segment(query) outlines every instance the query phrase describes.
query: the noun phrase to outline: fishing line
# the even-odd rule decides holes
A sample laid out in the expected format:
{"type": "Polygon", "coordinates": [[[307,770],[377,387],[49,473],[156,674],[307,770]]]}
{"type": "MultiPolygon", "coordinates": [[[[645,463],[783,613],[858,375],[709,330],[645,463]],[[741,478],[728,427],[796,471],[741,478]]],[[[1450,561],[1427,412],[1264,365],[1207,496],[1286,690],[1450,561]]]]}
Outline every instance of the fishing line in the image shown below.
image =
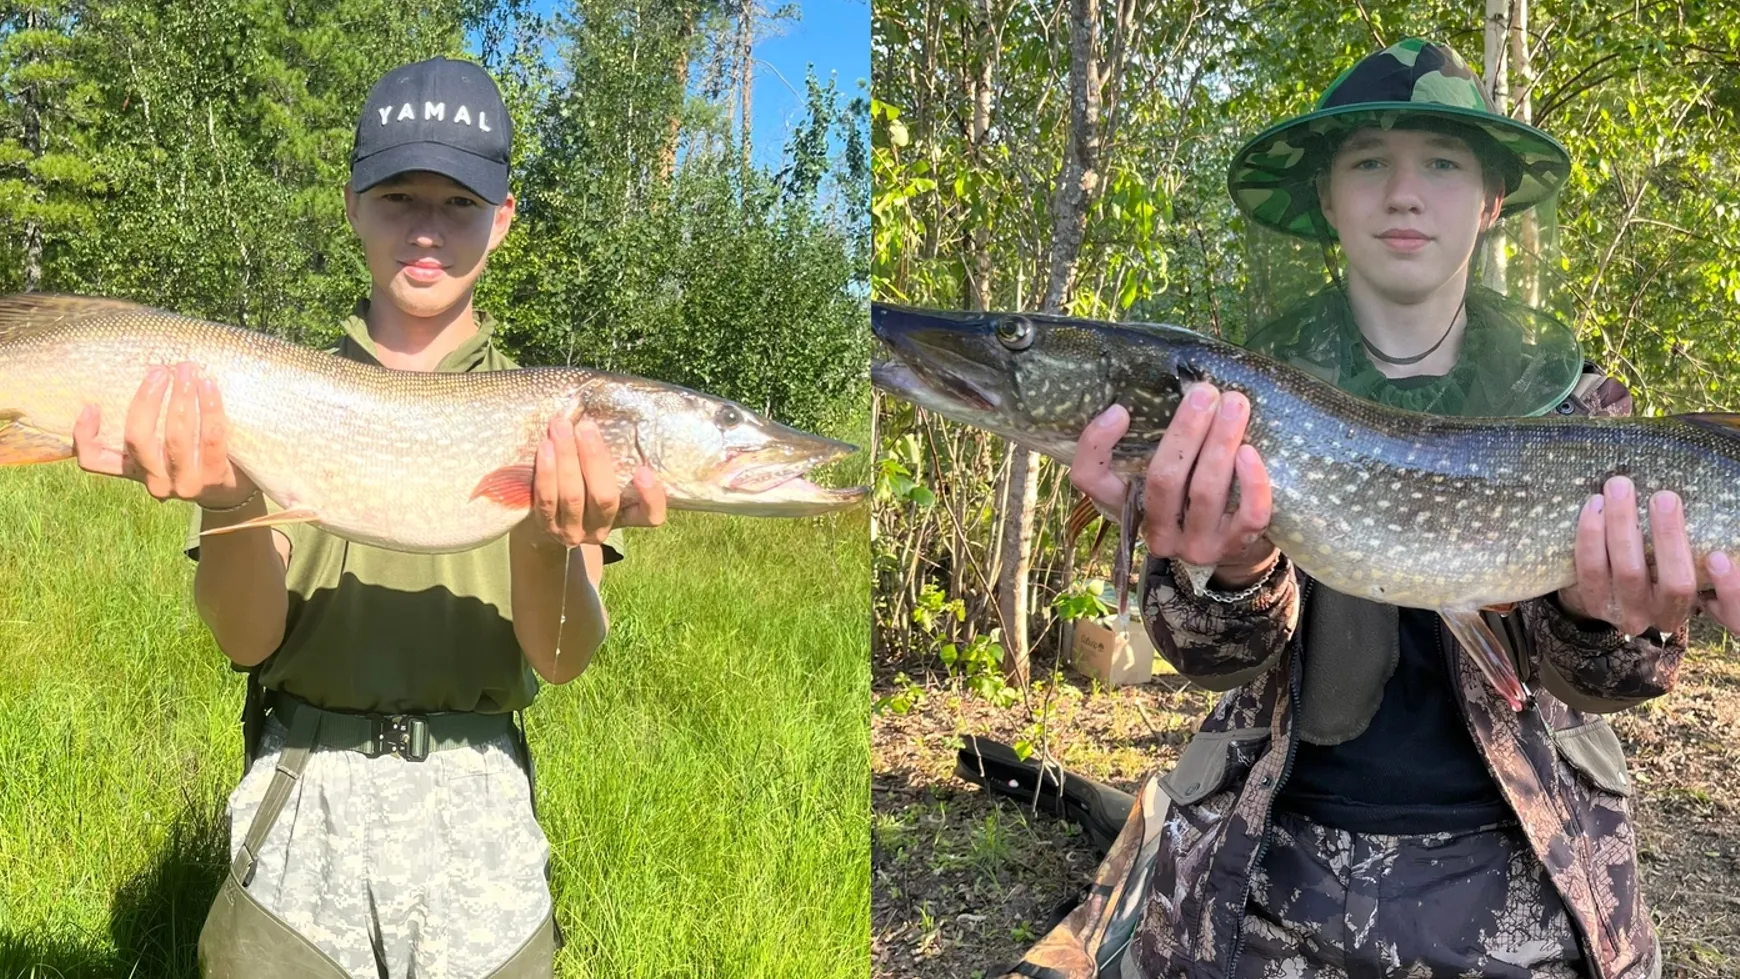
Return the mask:
{"type": "Polygon", "coordinates": [[[566,615],[566,601],[568,593],[569,579],[569,569],[573,552],[573,546],[565,545],[565,551],[563,565],[563,574],[562,591],[559,607],[558,631],[555,643],[555,664],[559,666],[562,638],[565,631],[566,615]]]}

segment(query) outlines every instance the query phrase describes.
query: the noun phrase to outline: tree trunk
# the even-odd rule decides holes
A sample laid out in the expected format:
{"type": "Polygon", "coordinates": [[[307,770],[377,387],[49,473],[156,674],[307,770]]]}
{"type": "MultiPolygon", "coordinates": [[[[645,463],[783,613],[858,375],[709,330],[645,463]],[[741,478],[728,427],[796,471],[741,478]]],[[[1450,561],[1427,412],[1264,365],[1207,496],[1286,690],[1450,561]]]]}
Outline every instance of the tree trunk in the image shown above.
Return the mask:
{"type": "Polygon", "coordinates": [[[1032,531],[1038,475],[1039,454],[1015,447],[1011,442],[1012,459],[1008,477],[1007,512],[1003,537],[999,545],[1003,551],[1002,572],[999,583],[999,605],[1005,625],[1004,646],[1004,673],[1011,681],[1024,686],[1030,678],[1029,595],[1029,576],[1031,567],[1032,531]]]}
{"type": "Polygon", "coordinates": [[[755,17],[755,0],[741,0],[739,12],[739,99],[741,164],[747,174],[752,148],[752,117],[751,113],[753,70],[753,32],[755,17]]]}
{"type": "Polygon", "coordinates": [[[23,292],[39,292],[42,276],[42,263],[43,241],[41,226],[35,218],[29,218],[24,223],[24,243],[25,247],[23,292]]]}
{"type": "MultiPolygon", "coordinates": [[[[992,19],[989,0],[979,0],[977,7],[981,56],[968,80],[968,89],[972,106],[969,119],[968,150],[969,166],[976,171],[984,166],[983,152],[990,125],[993,80],[998,54],[997,43],[992,31],[992,19]]],[[[990,250],[990,229],[982,226],[970,226],[967,230],[966,298],[970,309],[982,311],[990,307],[992,266],[990,250]]]]}
{"type": "MultiPolygon", "coordinates": [[[[990,0],[976,0],[977,23],[965,29],[969,35],[962,38],[964,48],[977,49],[978,55],[962,73],[963,88],[971,108],[967,118],[966,153],[969,169],[977,170],[985,166],[984,148],[990,128],[998,50],[992,31],[990,0]]],[[[968,309],[982,311],[991,307],[992,288],[991,229],[983,225],[968,224],[965,228],[965,254],[963,262],[963,295],[968,309]]],[[[971,560],[970,545],[964,530],[966,508],[962,505],[960,518],[953,521],[951,544],[955,551],[951,575],[951,594],[960,595],[966,584],[968,564],[971,560]]],[[[994,601],[1004,622],[1008,622],[1004,582],[1000,578],[994,601]]],[[[1025,668],[1008,671],[1012,678],[1025,679],[1025,668]]],[[[1005,483],[999,496],[1007,499],[1009,486],[1005,483]]],[[[1005,667],[1014,665],[1015,661],[1005,658],[1005,667]]],[[[1017,521],[1004,521],[1005,529],[1017,521]]],[[[1031,522],[1030,505],[1027,509],[1027,520],[1031,522]]],[[[1000,538],[994,546],[1005,547],[1000,538]]]]}
{"type": "MultiPolygon", "coordinates": [[[[39,291],[42,275],[43,231],[37,218],[32,214],[23,223],[24,250],[23,289],[26,293],[39,291]]],[[[23,147],[33,160],[41,157],[43,148],[41,91],[36,84],[26,86],[22,94],[23,147]]],[[[32,9],[25,13],[25,28],[30,31],[40,30],[43,25],[40,10],[32,9]]],[[[27,179],[39,198],[45,195],[45,189],[36,185],[36,177],[28,175],[27,179]]]]}
{"type": "Polygon", "coordinates": [[[682,122],[682,114],[689,83],[691,45],[698,15],[697,5],[684,2],[679,9],[679,20],[676,36],[676,51],[670,71],[678,86],[676,103],[669,115],[664,141],[660,151],[659,173],[661,181],[668,182],[674,173],[682,122]]]}
{"type": "MultiPolygon", "coordinates": [[[[1054,313],[1062,310],[1075,276],[1089,208],[1099,186],[1099,123],[1100,73],[1097,58],[1097,0],[1071,0],[1070,87],[1070,128],[1052,207],[1053,230],[1047,285],[1041,310],[1054,313]]],[[[1005,524],[1001,547],[1000,605],[1005,626],[1005,673],[1025,681],[1029,675],[1028,577],[1030,572],[1033,516],[1038,474],[1038,454],[1012,448],[1015,453],[1010,470],[1005,524]]]]}
{"type": "MultiPolygon", "coordinates": [[[[1513,116],[1521,122],[1532,123],[1532,87],[1533,79],[1528,50],[1528,0],[1512,0],[1510,31],[1510,61],[1515,74],[1515,90],[1519,93],[1514,106],[1513,116]]],[[[1542,269],[1540,257],[1539,216],[1536,210],[1532,209],[1521,215],[1518,231],[1521,257],[1519,291],[1523,300],[1532,306],[1539,305],[1542,269]]]]}
{"type": "MultiPolygon", "coordinates": [[[[1506,56],[1509,42],[1511,0],[1486,0],[1486,13],[1484,29],[1484,65],[1488,94],[1498,114],[1508,114],[1508,93],[1506,56]]],[[[1507,273],[1504,236],[1495,232],[1491,236],[1490,261],[1485,284],[1502,294],[1506,292],[1507,273]]]]}
{"type": "Polygon", "coordinates": [[[1096,58],[1097,38],[1097,0],[1071,0],[1070,91],[1070,128],[1063,163],[1052,206],[1053,230],[1047,287],[1041,309],[1046,312],[1060,312],[1072,285],[1084,234],[1088,208],[1099,188],[1099,128],[1100,72],[1096,58]]]}
{"type": "MultiPolygon", "coordinates": [[[[941,29],[940,2],[931,2],[926,5],[920,48],[921,52],[914,91],[913,117],[915,124],[910,130],[912,146],[932,146],[935,142],[936,119],[943,114],[933,110],[933,105],[939,98],[937,78],[941,29]]],[[[924,221],[920,246],[914,251],[926,261],[933,259],[939,251],[939,221],[924,221]]]]}

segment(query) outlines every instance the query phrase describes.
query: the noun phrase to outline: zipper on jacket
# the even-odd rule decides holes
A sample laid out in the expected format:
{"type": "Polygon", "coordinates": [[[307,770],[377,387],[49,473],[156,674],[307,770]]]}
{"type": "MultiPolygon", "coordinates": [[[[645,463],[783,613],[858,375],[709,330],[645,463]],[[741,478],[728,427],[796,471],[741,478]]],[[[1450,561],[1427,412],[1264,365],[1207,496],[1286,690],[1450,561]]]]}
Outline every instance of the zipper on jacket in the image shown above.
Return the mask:
{"type": "Polygon", "coordinates": [[[1243,924],[1252,888],[1252,879],[1268,850],[1275,799],[1290,776],[1299,740],[1297,724],[1301,698],[1304,619],[1311,590],[1316,581],[1307,575],[1300,594],[1299,618],[1293,643],[1295,647],[1294,661],[1289,668],[1288,693],[1290,712],[1288,742],[1282,770],[1266,807],[1255,857],[1245,874],[1243,892],[1235,918],[1233,939],[1223,977],[1232,979],[1245,944],[1243,924]]]}

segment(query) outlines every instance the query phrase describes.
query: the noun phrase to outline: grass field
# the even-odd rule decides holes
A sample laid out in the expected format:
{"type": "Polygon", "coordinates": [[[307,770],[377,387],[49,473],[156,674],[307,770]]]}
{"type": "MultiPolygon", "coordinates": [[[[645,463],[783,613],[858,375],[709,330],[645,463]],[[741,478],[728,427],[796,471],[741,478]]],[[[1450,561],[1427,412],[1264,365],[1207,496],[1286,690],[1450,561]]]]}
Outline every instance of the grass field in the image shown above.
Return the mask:
{"type": "MultiPolygon", "coordinates": [[[[867,975],[869,955],[868,547],[864,508],[843,515],[796,522],[675,513],[667,528],[630,537],[630,558],[607,572],[603,596],[613,612],[613,634],[588,671],[571,685],[543,690],[529,715],[542,821],[554,849],[558,915],[569,939],[557,970],[564,977],[834,977],[867,975]]],[[[188,511],[155,503],[135,484],[97,479],[66,464],[0,471],[0,977],[193,977],[196,939],[227,859],[222,803],[240,775],[242,677],[229,670],[191,604],[192,565],[178,553],[188,511]]]]}

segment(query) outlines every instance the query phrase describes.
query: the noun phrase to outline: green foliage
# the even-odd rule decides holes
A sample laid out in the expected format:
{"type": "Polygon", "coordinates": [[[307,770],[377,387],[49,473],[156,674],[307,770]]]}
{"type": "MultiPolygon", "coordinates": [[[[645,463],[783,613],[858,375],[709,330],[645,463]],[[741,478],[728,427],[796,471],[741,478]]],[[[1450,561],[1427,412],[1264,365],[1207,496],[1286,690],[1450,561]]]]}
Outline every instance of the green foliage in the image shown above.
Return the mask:
{"type": "Polygon", "coordinates": [[[1114,609],[1103,598],[1104,582],[1091,579],[1082,579],[1075,582],[1053,600],[1053,607],[1062,621],[1073,621],[1085,618],[1100,618],[1111,614],[1114,609]]]}
{"type": "Polygon", "coordinates": [[[922,705],[928,696],[926,690],[903,672],[897,672],[893,679],[894,693],[876,699],[872,707],[873,713],[880,714],[890,712],[899,715],[905,715],[918,706],[922,705]]]}
{"type": "Polygon", "coordinates": [[[867,196],[863,167],[853,159],[861,100],[841,105],[836,85],[811,82],[806,115],[778,173],[744,165],[737,147],[710,128],[672,130],[672,119],[686,119],[679,79],[686,49],[676,38],[684,24],[703,24],[715,12],[709,6],[588,2],[557,23],[568,71],[534,83],[547,89],[539,115],[525,124],[535,150],[519,180],[520,220],[480,290],[480,302],[511,310],[504,337],[523,363],[576,363],[652,376],[736,399],[793,424],[834,430],[865,408],[867,337],[862,327],[866,281],[864,230],[855,216],[867,196]],[[830,134],[842,137],[845,149],[835,161],[826,155],[830,134]]]}
{"type": "MultiPolygon", "coordinates": [[[[1731,377],[1740,366],[1740,70],[1740,8],[1719,4],[1567,0],[1529,3],[1530,79],[1510,78],[1512,97],[1526,89],[1534,120],[1568,147],[1575,169],[1557,208],[1559,272],[1549,280],[1588,357],[1630,385],[1640,412],[1733,409],[1731,377]]],[[[1282,118],[1306,111],[1335,76],[1361,57],[1409,34],[1445,40],[1483,73],[1483,6],[1460,0],[1372,0],[1359,4],[1260,0],[1254,4],[1164,3],[1131,16],[1120,4],[1099,4],[1100,192],[1090,211],[1068,312],[1105,318],[1172,322],[1237,341],[1246,334],[1254,283],[1246,257],[1246,225],[1226,192],[1226,166],[1240,144],[1282,118]]],[[[1037,308],[1045,284],[1055,190],[1068,134],[1069,24],[1051,8],[993,0],[886,0],[875,5],[871,163],[873,175],[872,291],[878,299],[949,308],[969,306],[977,283],[992,308],[1037,308]],[[984,138],[975,142],[972,117],[982,78],[989,80],[984,138]]],[[[991,626],[997,503],[1007,443],[878,398],[879,464],[889,490],[876,498],[877,625],[889,650],[909,650],[898,630],[924,582],[944,582],[969,610],[965,634],[991,626]],[[932,490],[934,506],[916,507],[897,475],[932,490]],[[914,468],[913,443],[943,449],[914,468]]],[[[1065,549],[1060,528],[1074,498],[1059,467],[1044,461],[1035,520],[1035,606],[1064,619],[1087,611],[1065,595],[1072,574],[1105,571],[1110,554],[1091,562],[1087,540],[1065,549]]]]}
{"type": "Polygon", "coordinates": [[[421,17],[404,17],[402,7],[375,0],[302,5],[272,0],[198,0],[170,5],[124,2],[96,6],[74,33],[99,96],[93,163],[113,181],[111,191],[91,203],[98,213],[87,232],[68,242],[65,260],[44,283],[46,289],[120,296],[264,330],[293,339],[323,340],[368,288],[360,247],[344,218],[342,193],[357,114],[374,79],[399,63],[439,54],[462,54],[464,12],[453,2],[426,7],[421,17]]]}
{"type": "Polygon", "coordinates": [[[505,340],[528,363],[578,363],[651,376],[730,397],[794,423],[832,426],[863,405],[868,353],[861,302],[850,294],[859,273],[854,239],[817,213],[810,200],[783,198],[764,174],[745,188],[738,166],[723,159],[692,159],[672,179],[669,204],[589,224],[550,206],[541,186],[527,186],[527,229],[503,248],[502,261],[480,294],[480,302],[513,309],[505,340]]]}
{"type": "Polygon", "coordinates": [[[173,4],[124,0],[87,7],[49,0],[0,11],[0,242],[0,292],[26,288],[27,243],[40,238],[41,289],[125,297],[310,343],[327,342],[370,284],[361,249],[345,217],[342,192],[357,114],[372,82],[396,65],[436,55],[478,58],[498,77],[515,126],[516,225],[479,283],[477,303],[503,320],[505,344],[523,364],[573,363],[652,376],[732,398],[804,428],[838,431],[866,408],[867,174],[862,127],[868,106],[811,77],[807,117],[776,167],[747,166],[739,146],[690,94],[694,62],[715,35],[734,36],[735,3],[574,0],[541,17],[527,0],[439,0],[412,15],[385,0],[196,0],[173,4]]]}
{"type": "Polygon", "coordinates": [[[64,250],[69,239],[90,229],[97,217],[91,200],[109,189],[105,173],[94,161],[93,131],[98,121],[100,89],[89,72],[87,47],[69,32],[79,13],[74,5],[63,0],[0,7],[0,226],[6,229],[0,260],[7,270],[0,284],[39,284],[46,265],[64,250]]]}
{"type": "MultiPolygon", "coordinates": [[[[914,623],[926,633],[936,633],[940,621],[951,618],[958,622],[965,619],[965,605],[958,599],[948,599],[941,589],[932,584],[926,584],[912,613],[914,623]]],[[[945,666],[953,666],[956,660],[953,644],[944,647],[942,658],[945,666]]]]}
{"type": "Polygon", "coordinates": [[[918,482],[917,477],[922,467],[921,453],[916,433],[908,432],[893,441],[888,452],[878,459],[876,479],[873,490],[875,500],[880,503],[899,503],[910,502],[922,507],[932,506],[937,501],[934,492],[918,482]]]}
{"type": "Polygon", "coordinates": [[[951,675],[957,675],[962,679],[967,690],[999,707],[1008,707],[1020,699],[1020,691],[1007,683],[1003,675],[1004,650],[998,636],[999,629],[974,635],[963,648],[954,643],[945,643],[940,647],[939,657],[951,675]]]}

